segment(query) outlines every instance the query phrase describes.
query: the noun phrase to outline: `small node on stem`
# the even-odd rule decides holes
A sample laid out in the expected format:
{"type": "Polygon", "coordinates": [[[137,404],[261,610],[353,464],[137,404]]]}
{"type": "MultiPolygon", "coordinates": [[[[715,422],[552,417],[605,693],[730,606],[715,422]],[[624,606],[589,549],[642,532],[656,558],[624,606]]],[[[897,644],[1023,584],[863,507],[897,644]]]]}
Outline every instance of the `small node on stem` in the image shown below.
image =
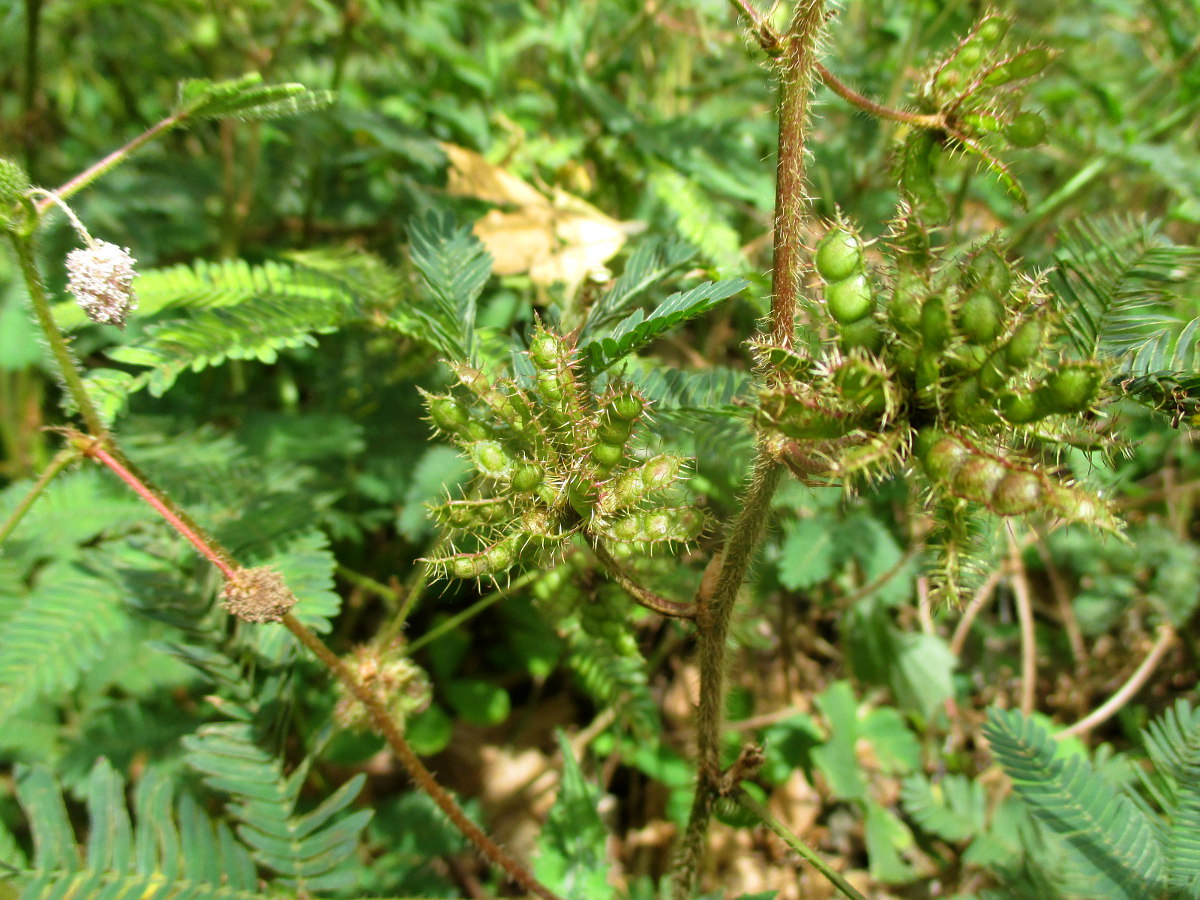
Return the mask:
{"type": "Polygon", "coordinates": [[[282,575],[273,568],[265,566],[255,568],[234,570],[221,593],[222,605],[231,614],[248,622],[255,623],[279,622],[296,605],[297,599],[288,587],[282,575]]]}

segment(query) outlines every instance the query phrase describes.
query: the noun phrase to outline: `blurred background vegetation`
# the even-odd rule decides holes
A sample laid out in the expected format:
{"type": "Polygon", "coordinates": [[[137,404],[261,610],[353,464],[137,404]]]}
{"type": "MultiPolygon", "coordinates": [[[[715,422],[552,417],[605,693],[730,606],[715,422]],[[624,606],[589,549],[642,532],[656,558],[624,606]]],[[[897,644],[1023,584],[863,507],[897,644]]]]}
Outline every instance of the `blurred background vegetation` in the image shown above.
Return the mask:
{"type": "MultiPolygon", "coordinates": [[[[232,79],[248,71],[337,93],[332,109],[275,123],[222,122],[168,135],[76,197],[74,208],[95,236],[132,248],[142,271],[220,259],[262,264],[296,251],[365,249],[404,271],[410,224],[431,210],[451,210],[463,224],[481,219],[494,204],[452,179],[502,171],[624,248],[607,263],[615,274],[642,242],[688,243],[697,253],[675,279],[743,275],[753,284],[746,299],[657,344],[649,357],[691,370],[748,371],[747,341],[767,306],[775,131],[771,78],[724,1],[346,0],[117,2],[24,0],[0,8],[0,154],[21,160],[37,185],[54,187],[167,115],[183,78],[232,79]]],[[[979,579],[987,603],[965,627],[961,610],[930,609],[919,577],[920,527],[903,477],[854,498],[835,487],[788,485],[742,621],[731,718],[769,748],[758,789],[792,828],[877,896],[970,896],[1006,883],[1011,896],[1046,896],[1059,874],[1052,847],[988,779],[977,731],[986,704],[1015,705],[1022,688],[1014,585],[1029,585],[1036,614],[1037,710],[1064,724],[1081,718],[1127,680],[1171,622],[1174,632],[1140,694],[1091,736],[1117,780],[1129,781],[1143,756],[1136,730],[1179,696],[1194,696],[1198,658],[1191,622],[1200,597],[1195,433],[1132,406],[1105,410],[1128,449],[1108,463],[1082,453],[1061,461],[1114,497],[1130,526],[1128,544],[1077,529],[1020,533],[1014,557],[1000,535],[979,579]],[[955,828],[930,816],[931,808],[959,815],[955,828]]],[[[428,343],[364,326],[343,328],[263,360],[233,359],[181,374],[169,391],[135,393],[117,426],[132,457],[234,547],[289,549],[319,570],[312,583],[331,603],[330,639],[341,653],[385,626],[435,536],[423,508],[466,474],[463,461],[429,434],[417,390],[447,380],[428,343]]],[[[648,898],[665,868],[672,829],[686,814],[689,786],[687,629],[647,616],[632,623],[638,665],[596,675],[533,610],[558,588],[532,579],[451,630],[439,626],[489,592],[432,584],[408,620],[407,635],[434,684],[434,703],[411,723],[412,742],[512,848],[527,851],[550,802],[556,726],[587,735],[586,769],[614,799],[605,809],[623,892],[648,898]]],[[[1063,225],[1081,220],[1154,220],[1162,240],[1195,245],[1200,234],[1200,5],[1185,0],[994,4],[1015,17],[1017,37],[1063,50],[1027,101],[1050,124],[1046,145],[1011,157],[1032,202],[1024,210],[969,159],[952,162],[942,176],[959,212],[951,243],[1003,229],[1033,266],[1051,266],[1063,225]]],[[[0,732],[0,759],[44,762],[76,798],[100,754],[131,779],[148,764],[181,767],[179,738],[214,717],[213,688],[174,657],[130,649],[182,641],[180,623],[138,613],[163,595],[182,608],[212,600],[211,577],[99,473],[74,472],[23,527],[17,552],[0,560],[0,623],[22,613],[40,569],[122,543],[117,570],[156,560],[137,585],[115,576],[116,618],[82,640],[80,665],[59,683],[40,685],[0,732]],[[67,529],[54,512],[70,502],[92,511],[67,529]]],[[[381,756],[377,739],[342,734],[327,740],[306,784],[318,799],[355,771],[370,774],[365,801],[376,810],[344,894],[468,895],[486,875],[381,756]]],[[[903,106],[915,70],[966,30],[984,7],[964,0],[847,0],[829,29],[825,65],[871,98],[903,106]]],[[[10,259],[0,255],[0,479],[7,511],[57,451],[58,391],[10,259]]],[[[881,234],[897,200],[889,163],[897,126],[865,116],[818,87],[810,187],[822,217],[841,210],[869,235],[881,234]]],[[[718,516],[732,509],[753,445],[741,419],[665,419],[654,441],[698,457],[695,487],[718,516]]],[[[745,829],[718,834],[711,886],[822,897],[769,836],[745,829]]],[[[479,321],[501,337],[575,301],[516,261],[484,293],[479,321]]],[[[317,671],[300,662],[280,728],[311,746],[334,702],[317,671]]],[[[680,566],[661,558],[649,576],[685,597],[713,547],[703,544],[680,566]]],[[[105,351],[126,339],[113,328],[80,328],[73,346],[89,364],[113,366],[105,351]]],[[[76,238],[59,216],[42,242],[49,284],[62,293],[61,260],[76,238]]],[[[500,263],[524,234],[512,221],[496,227],[488,244],[500,263]]],[[[0,819],[24,842],[20,812],[0,782],[0,819]]],[[[1185,322],[1200,314],[1194,281],[1169,312],[1185,322]]],[[[609,587],[582,562],[571,576],[589,597],[609,587]]]]}

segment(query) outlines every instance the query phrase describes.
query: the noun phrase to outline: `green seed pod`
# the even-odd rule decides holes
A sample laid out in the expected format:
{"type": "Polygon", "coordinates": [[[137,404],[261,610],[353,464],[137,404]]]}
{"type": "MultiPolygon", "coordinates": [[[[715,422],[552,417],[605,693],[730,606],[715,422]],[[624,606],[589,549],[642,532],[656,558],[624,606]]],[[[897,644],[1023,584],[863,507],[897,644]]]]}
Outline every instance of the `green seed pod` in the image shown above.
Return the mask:
{"type": "Polygon", "coordinates": [[[481,554],[460,554],[444,560],[436,560],[446,565],[449,574],[454,578],[463,580],[482,577],[486,572],[488,564],[486,558],[481,554]]]}
{"type": "Polygon", "coordinates": [[[1041,349],[1043,336],[1041,322],[1035,319],[1031,319],[1024,322],[1016,329],[1004,348],[1006,363],[1013,369],[1019,370],[1024,368],[1034,361],[1041,349]]]}
{"type": "Polygon", "coordinates": [[[1015,81],[1030,78],[1040,73],[1051,60],[1051,53],[1044,48],[1031,48],[1007,60],[998,66],[984,78],[984,83],[989,86],[999,86],[1015,81]]]}
{"type": "Polygon", "coordinates": [[[1008,473],[1007,467],[997,460],[981,455],[967,457],[955,474],[952,483],[953,491],[963,497],[981,502],[990,503],[994,492],[1000,483],[1008,473]]]}
{"type": "Polygon", "coordinates": [[[950,407],[954,421],[968,423],[974,425],[983,424],[994,420],[994,416],[987,405],[983,401],[978,380],[973,376],[960,382],[955,389],[951,397],[950,407]]]}
{"type": "Polygon", "coordinates": [[[977,292],[969,295],[959,308],[957,318],[957,325],[968,341],[977,345],[988,345],[998,337],[1003,326],[1003,309],[998,301],[988,293],[977,292]]]}
{"type": "Polygon", "coordinates": [[[1100,367],[1091,363],[1072,363],[1052,372],[1037,392],[1043,403],[1051,412],[1067,414],[1080,413],[1086,411],[1097,397],[1102,379],[1100,367]]]}
{"type": "Polygon", "coordinates": [[[990,247],[985,247],[970,262],[968,272],[968,282],[977,286],[996,297],[1002,297],[1008,293],[1012,285],[1012,277],[1008,263],[997,251],[990,247]]]}
{"type": "Polygon", "coordinates": [[[817,245],[814,260],[816,270],[827,283],[840,282],[861,271],[863,267],[863,245],[858,236],[851,231],[840,226],[836,226],[828,231],[817,245]]]}
{"type": "Polygon", "coordinates": [[[1068,521],[1077,521],[1101,523],[1111,518],[1111,515],[1096,498],[1074,487],[1065,485],[1057,485],[1049,493],[1048,504],[1049,508],[1068,521]]]}
{"type": "Polygon", "coordinates": [[[1009,516],[1025,514],[1036,510],[1043,504],[1044,487],[1038,476],[1034,472],[1023,470],[1012,470],[1007,473],[996,486],[993,492],[990,505],[994,512],[1002,516],[1009,516]]]}
{"type": "Polygon", "coordinates": [[[1013,424],[1026,424],[1045,417],[1049,412],[1038,393],[1028,394],[1021,394],[1014,392],[1004,392],[998,399],[998,404],[1002,417],[1007,421],[1013,424]]]}
{"type": "Polygon", "coordinates": [[[564,362],[567,354],[563,339],[543,329],[539,328],[531,338],[529,356],[535,367],[540,370],[545,371],[557,369],[560,362],[564,362]]]}
{"type": "Polygon", "coordinates": [[[487,477],[499,480],[507,480],[511,475],[515,461],[498,441],[490,440],[472,442],[466,448],[475,467],[481,474],[487,477]]]}
{"type": "Polygon", "coordinates": [[[858,321],[840,326],[840,345],[843,352],[848,353],[856,349],[862,349],[873,355],[878,356],[884,345],[884,333],[873,317],[868,316],[858,321]]]}
{"type": "Polygon", "coordinates": [[[1001,131],[1005,124],[1002,118],[994,114],[983,112],[974,112],[963,115],[962,121],[970,129],[980,134],[991,134],[1001,131]]]}
{"type": "Polygon", "coordinates": [[[981,20],[975,31],[975,39],[991,49],[995,49],[1003,39],[1010,27],[1011,21],[1003,16],[991,15],[981,20]]]}
{"type": "Polygon", "coordinates": [[[524,463],[517,466],[511,477],[511,485],[516,492],[527,492],[532,491],[542,484],[545,474],[543,468],[539,465],[531,463],[524,463]]]}
{"type": "Polygon", "coordinates": [[[483,554],[486,560],[489,574],[497,574],[506,571],[516,563],[518,557],[519,541],[522,536],[513,535],[486,549],[483,554]]]}
{"type": "Polygon", "coordinates": [[[507,519],[510,513],[509,505],[505,500],[496,498],[448,501],[430,508],[433,518],[441,525],[464,529],[473,529],[485,527],[507,519]]]}
{"type": "Polygon", "coordinates": [[[906,333],[915,333],[920,326],[922,301],[928,294],[928,289],[924,281],[916,271],[906,267],[899,270],[896,277],[891,296],[888,303],[888,321],[897,332],[906,333]]]}
{"type": "Polygon", "coordinates": [[[648,543],[662,543],[666,542],[685,543],[695,540],[703,530],[704,518],[700,511],[689,508],[663,508],[635,513],[615,520],[596,529],[602,536],[619,542],[648,543]]]}
{"type": "Polygon", "coordinates": [[[890,352],[891,361],[896,370],[912,379],[915,375],[917,366],[917,353],[913,348],[903,344],[893,345],[890,352]]]}
{"type": "Polygon", "coordinates": [[[939,384],[941,379],[940,354],[936,352],[923,351],[916,356],[915,388],[920,394],[931,390],[939,384]]]}
{"type": "Polygon", "coordinates": [[[921,332],[925,348],[934,351],[939,350],[947,344],[951,335],[950,313],[944,297],[938,293],[927,298],[922,305],[921,314],[921,332]]]}
{"type": "Polygon", "coordinates": [[[1034,47],[1019,54],[1011,59],[1007,64],[1016,79],[1023,79],[1030,78],[1041,73],[1049,63],[1052,57],[1050,51],[1042,47],[1034,47]]]}
{"type": "Polygon", "coordinates": [[[557,369],[549,369],[545,370],[539,370],[536,376],[536,385],[539,393],[549,404],[560,405],[564,398],[564,393],[562,379],[557,369]]]}
{"type": "Polygon", "coordinates": [[[1013,146],[1021,148],[1029,148],[1039,145],[1044,141],[1047,129],[1045,122],[1037,112],[1026,111],[1018,114],[1004,127],[1004,135],[1013,146]]]}
{"type": "Polygon", "coordinates": [[[606,474],[618,465],[624,457],[625,449],[624,444],[597,443],[591,450],[591,457],[600,471],[606,474]]]}
{"type": "Polygon", "coordinates": [[[922,462],[928,478],[933,482],[945,485],[950,483],[958,471],[971,457],[970,451],[957,439],[947,435],[934,440],[921,458],[922,462]]]}
{"type": "Polygon", "coordinates": [[[0,214],[4,213],[4,208],[18,201],[31,187],[28,175],[20,164],[14,161],[0,156],[0,214]]]}
{"type": "Polygon", "coordinates": [[[455,397],[447,395],[430,395],[426,394],[425,398],[432,422],[439,431],[449,435],[456,435],[461,433],[466,427],[470,420],[469,408],[455,397]]]}
{"type": "Polygon", "coordinates": [[[999,348],[990,354],[980,367],[976,374],[981,390],[990,394],[997,392],[1004,386],[1009,374],[1004,348],[999,348]]]}
{"type": "MultiPolygon", "coordinates": [[[[937,141],[934,135],[927,129],[917,129],[908,136],[902,152],[900,178],[902,188],[916,206],[921,207],[929,217],[936,221],[941,221],[949,215],[949,208],[937,187],[934,177],[934,151],[937,141]]],[[[961,74],[956,74],[955,79],[961,79],[961,74]]]]}
{"type": "Polygon", "coordinates": [[[829,312],[838,323],[847,324],[859,321],[869,314],[873,305],[873,295],[871,285],[865,274],[860,273],[840,281],[825,285],[825,296],[829,312]]]}
{"type": "Polygon", "coordinates": [[[608,407],[618,419],[630,422],[637,420],[642,414],[645,408],[645,400],[630,388],[615,395],[608,407]]]}
{"type": "Polygon", "coordinates": [[[840,437],[852,430],[854,424],[845,413],[822,406],[812,398],[799,396],[784,390],[763,393],[755,417],[756,425],[763,429],[771,429],[796,440],[822,439],[840,437]]]}
{"type": "Polygon", "coordinates": [[[949,436],[938,428],[927,427],[917,431],[913,439],[913,454],[924,464],[933,447],[941,440],[949,436]]]}
{"type": "Polygon", "coordinates": [[[599,441],[605,443],[622,445],[630,438],[632,427],[632,422],[611,416],[603,416],[596,428],[596,436],[599,441]]]}
{"type": "Polygon", "coordinates": [[[838,388],[845,406],[869,416],[883,412],[887,405],[886,388],[888,374],[859,357],[851,357],[841,363],[833,373],[832,382],[838,388]]]}

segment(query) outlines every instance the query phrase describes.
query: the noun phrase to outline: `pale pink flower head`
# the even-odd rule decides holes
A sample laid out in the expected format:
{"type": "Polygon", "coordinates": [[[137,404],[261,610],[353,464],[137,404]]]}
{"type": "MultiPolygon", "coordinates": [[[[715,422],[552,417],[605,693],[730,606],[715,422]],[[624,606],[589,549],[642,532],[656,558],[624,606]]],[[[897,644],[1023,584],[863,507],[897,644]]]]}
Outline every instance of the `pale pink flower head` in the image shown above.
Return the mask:
{"type": "Polygon", "coordinates": [[[104,241],[93,241],[87,247],[70,251],[65,264],[69,273],[68,288],[90,320],[99,324],[113,324],[124,329],[128,314],[138,306],[132,287],[135,260],[127,249],[104,241]]]}

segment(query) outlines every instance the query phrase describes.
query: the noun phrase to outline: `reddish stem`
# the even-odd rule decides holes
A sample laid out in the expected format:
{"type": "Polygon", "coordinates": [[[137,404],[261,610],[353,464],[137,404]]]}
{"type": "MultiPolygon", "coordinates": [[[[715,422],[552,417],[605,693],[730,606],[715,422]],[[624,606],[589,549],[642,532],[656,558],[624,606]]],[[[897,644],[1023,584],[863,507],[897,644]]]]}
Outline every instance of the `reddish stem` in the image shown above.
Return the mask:
{"type": "Polygon", "coordinates": [[[136,493],[159,513],[179,533],[195,546],[200,553],[220,569],[227,579],[234,578],[235,568],[211,547],[209,543],[191,526],[169,507],[167,503],[153,491],[98,441],[89,441],[85,444],[78,440],[82,454],[96,459],[108,467],[136,493]]]}

